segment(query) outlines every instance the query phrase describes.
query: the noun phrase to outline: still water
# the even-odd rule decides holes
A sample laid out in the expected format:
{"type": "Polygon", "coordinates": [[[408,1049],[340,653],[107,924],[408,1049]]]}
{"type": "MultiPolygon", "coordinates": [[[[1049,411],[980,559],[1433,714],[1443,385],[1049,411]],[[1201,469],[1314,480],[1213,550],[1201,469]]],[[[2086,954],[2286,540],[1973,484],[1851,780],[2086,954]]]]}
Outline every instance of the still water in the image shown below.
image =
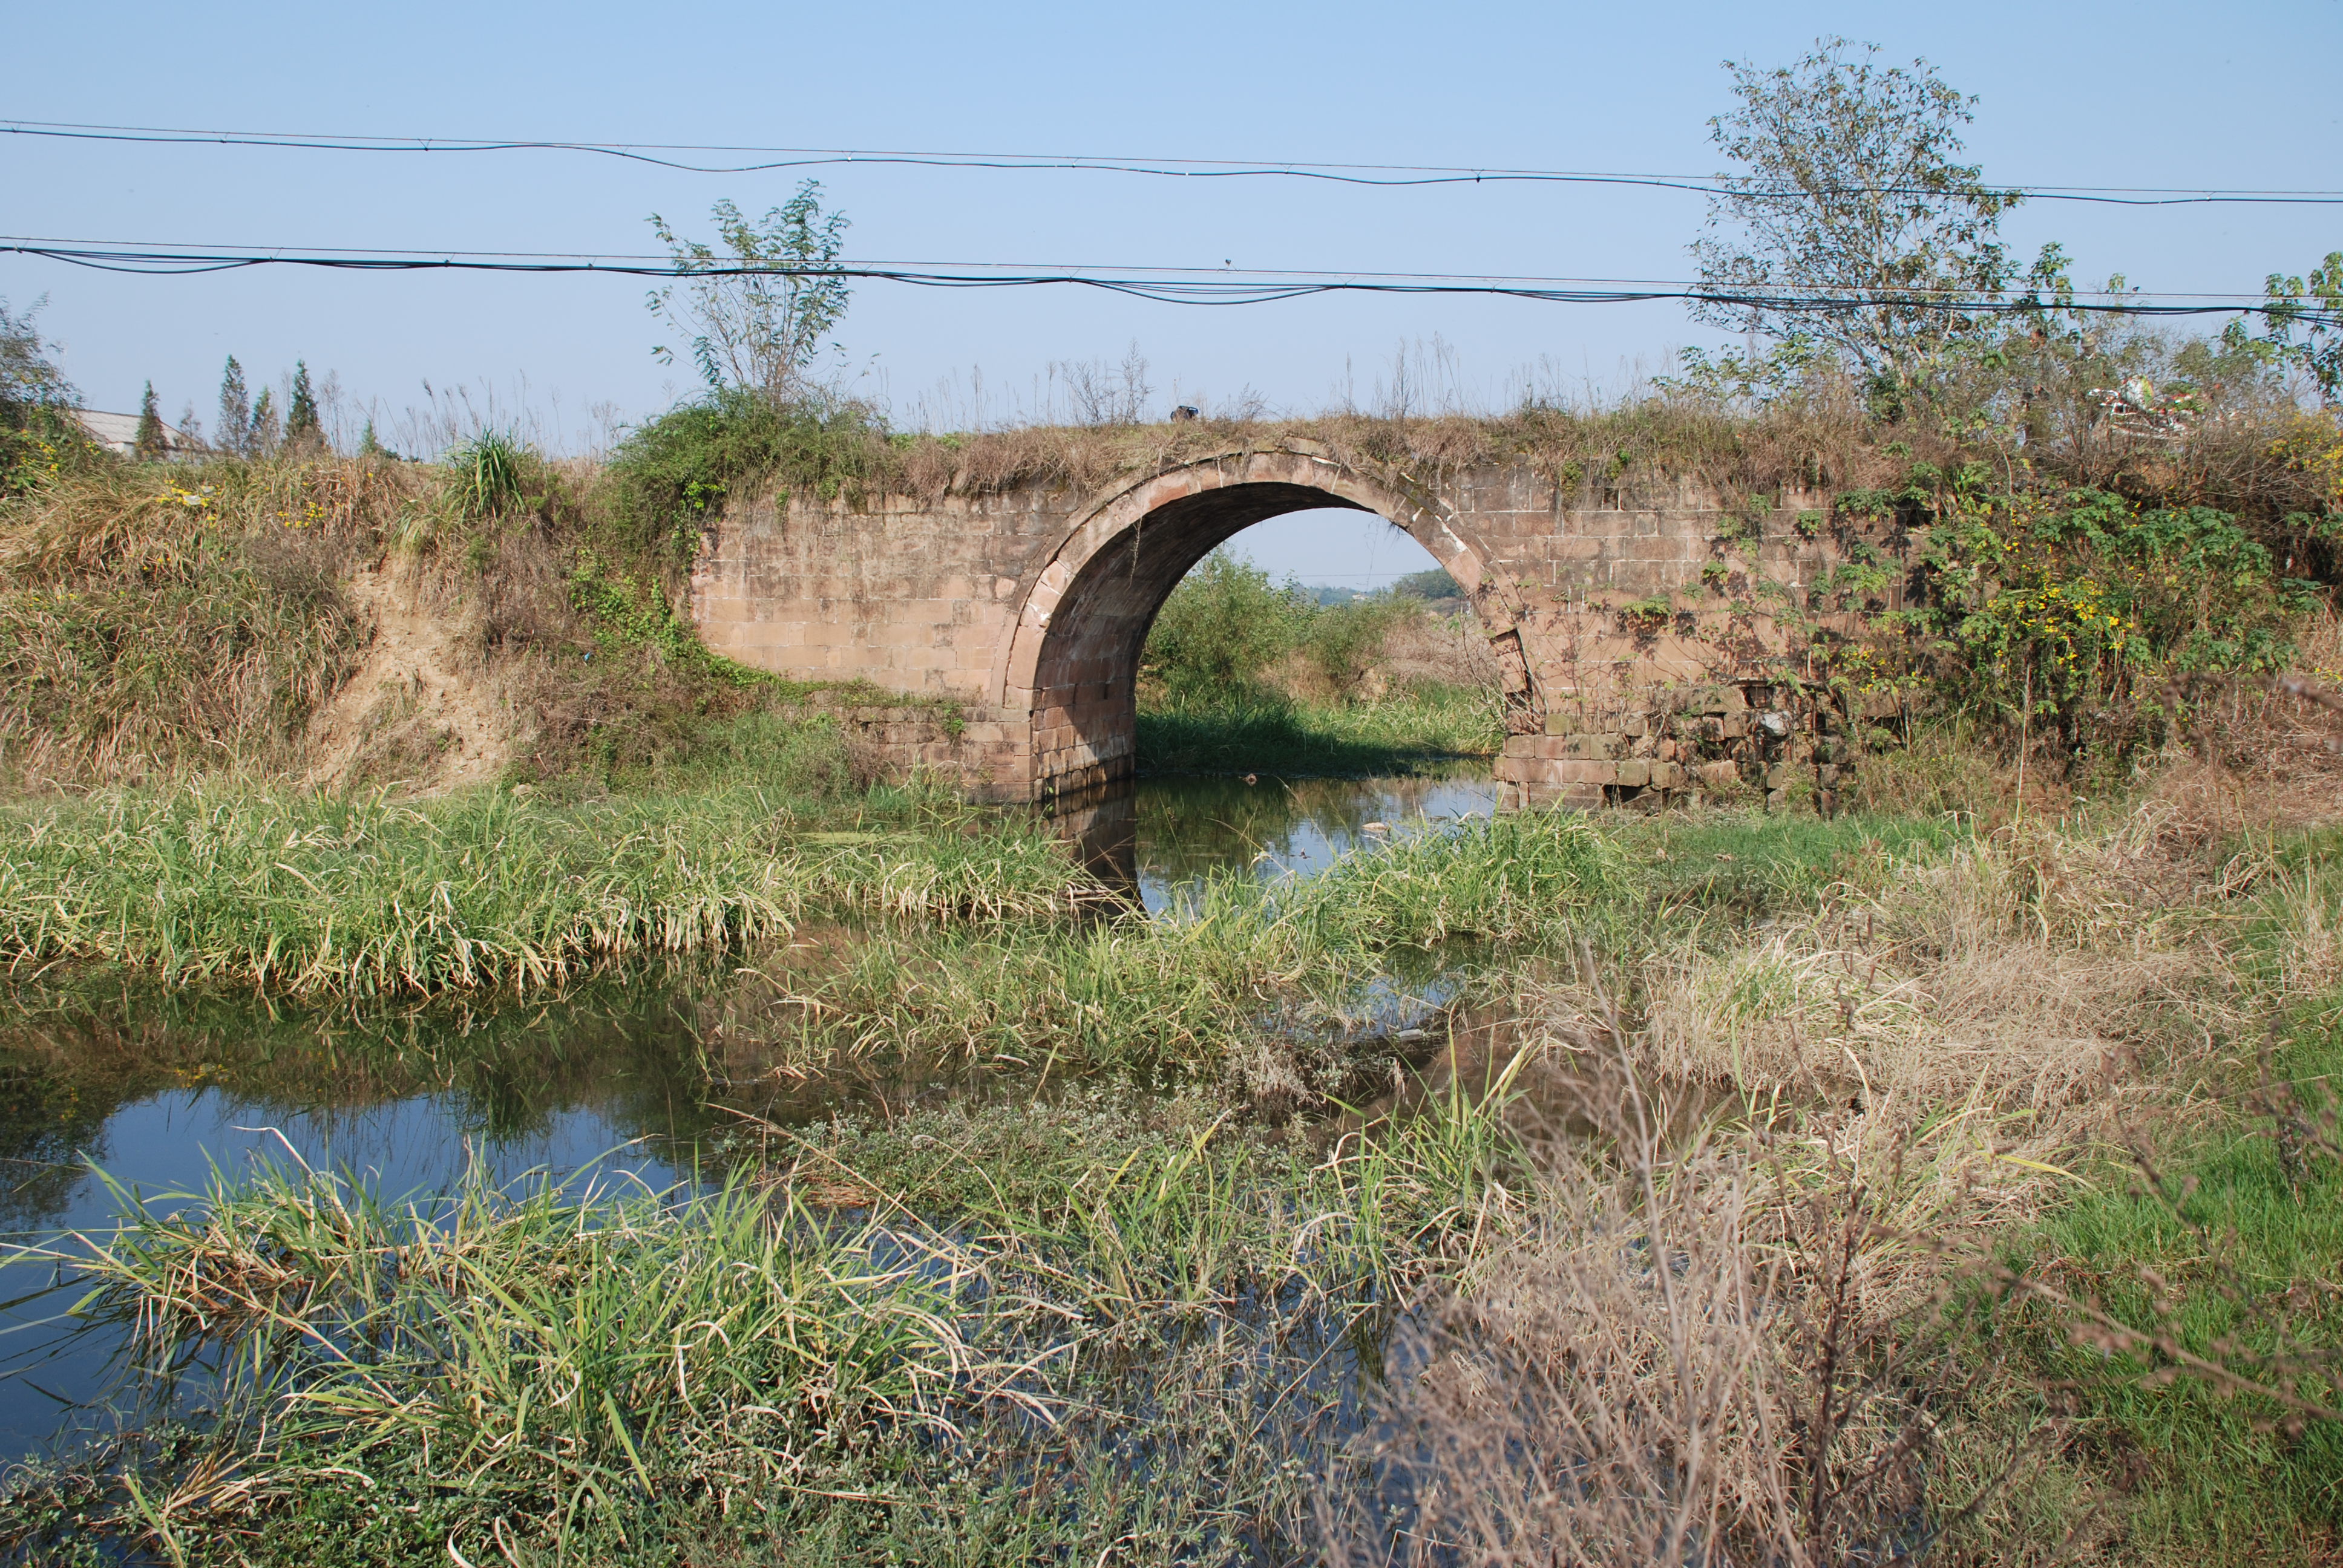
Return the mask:
{"type": "MultiPolygon", "coordinates": [[[[0,1244],[45,1244],[63,1232],[108,1228],[122,1209],[116,1187],[161,1206],[263,1160],[349,1172],[387,1194],[441,1191],[474,1164],[498,1181],[542,1171],[556,1181],[640,1181],[660,1191],[689,1180],[735,1128],[741,1105],[710,1103],[709,1073],[698,1047],[725,967],[714,961],[652,975],[603,977],[547,1004],[478,1009],[459,1001],[361,1012],[270,1008],[246,999],[163,993],[132,985],[116,993],[20,990],[0,1023],[0,1244]]],[[[1494,809],[1501,787],[1472,778],[1282,781],[1159,779],[1061,811],[1055,824],[1086,862],[1161,915],[1207,876],[1233,870],[1262,878],[1317,873],[1350,849],[1494,809]]],[[[46,1442],[104,1395],[110,1345],[62,1320],[75,1295],[55,1266],[21,1258],[0,1263],[0,1465],[46,1442]]],[[[856,1083],[820,1084],[745,1107],[769,1121],[802,1121],[854,1101],[856,1083]]]]}

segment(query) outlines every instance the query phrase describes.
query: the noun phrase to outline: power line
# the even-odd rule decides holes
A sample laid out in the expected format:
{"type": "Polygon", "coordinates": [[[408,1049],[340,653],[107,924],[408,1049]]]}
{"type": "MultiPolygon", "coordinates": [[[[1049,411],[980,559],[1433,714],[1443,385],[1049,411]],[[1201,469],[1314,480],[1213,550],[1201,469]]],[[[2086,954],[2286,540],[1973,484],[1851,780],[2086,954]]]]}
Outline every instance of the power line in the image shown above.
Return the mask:
{"type": "MultiPolygon", "coordinates": [[[[1570,276],[1383,272],[1365,269],[1294,269],[1154,266],[1127,262],[1003,261],[923,258],[863,258],[837,264],[842,267],[887,270],[953,269],[975,272],[1122,272],[1188,278],[1354,279],[1674,290],[1701,288],[1703,285],[1684,278],[1587,277],[1570,276]]],[[[594,270],[618,272],[630,264],[649,264],[681,276],[709,271],[706,266],[677,263],[668,252],[593,252],[471,251],[445,247],[338,247],[247,242],[236,245],[138,238],[0,236],[0,246],[21,247],[94,247],[141,251],[186,252],[225,259],[334,257],[372,258],[461,258],[507,262],[561,262],[591,264],[594,270]]],[[[2161,300],[2264,303],[2261,293],[2122,289],[2067,290],[2077,299],[2161,300]]],[[[718,275],[819,273],[819,266],[743,264],[720,269],[718,275]]],[[[1898,296],[1946,295],[1967,299],[1978,291],[1911,285],[1892,291],[1898,296]]]]}
{"type": "MultiPolygon", "coordinates": [[[[650,278],[772,276],[882,281],[940,289],[1074,286],[1165,303],[1212,306],[1261,304],[1331,294],[1493,297],[1564,304],[1623,304],[1668,300],[1796,314],[1826,315],[1880,306],[1980,315],[2028,314],[2049,308],[2091,315],[2155,317],[2269,313],[2268,301],[2250,296],[2079,296],[2047,306],[2038,298],[1936,289],[1847,290],[1715,289],[1688,283],[1476,277],[1444,275],[1217,272],[1168,268],[1041,268],[1013,270],[977,264],[699,265],[649,257],[302,250],[243,251],[212,246],[144,246],[116,243],[0,237],[0,254],[24,255],[106,271],[152,276],[184,276],[283,266],[367,273],[449,272],[541,276],[591,275],[650,278]]],[[[2343,328],[2343,314],[2304,308],[2287,312],[2292,321],[2343,328]]]]}
{"type": "MultiPolygon", "coordinates": [[[[412,155],[551,152],[586,154],[700,174],[746,174],[860,165],[1009,171],[1094,172],[1199,179],[1290,178],[1363,186],[1400,187],[1526,183],[1645,187],[1746,199],[1802,199],[1819,195],[1936,196],[1944,193],[1930,187],[1735,192],[1715,176],[1273,160],[1232,160],[1105,155],[997,153],[599,142],[550,138],[408,137],[0,120],[0,133],[52,139],[412,155]],[[666,154],[727,154],[756,156],[760,162],[700,164],[666,154]]],[[[2026,199],[2139,206],[2215,205],[2343,206],[2343,190],[2098,186],[2043,184],[1992,187],[2026,199]]]]}

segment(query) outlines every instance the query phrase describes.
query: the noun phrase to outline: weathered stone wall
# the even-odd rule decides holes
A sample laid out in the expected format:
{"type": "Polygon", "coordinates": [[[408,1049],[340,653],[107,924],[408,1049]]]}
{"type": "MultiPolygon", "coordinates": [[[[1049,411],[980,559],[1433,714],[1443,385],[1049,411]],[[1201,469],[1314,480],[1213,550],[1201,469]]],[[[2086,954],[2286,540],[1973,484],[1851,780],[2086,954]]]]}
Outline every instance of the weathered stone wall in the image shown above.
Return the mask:
{"type": "Polygon", "coordinates": [[[1855,755],[1846,716],[1822,692],[1802,681],[1782,679],[1709,683],[1627,692],[1614,703],[1574,702],[1548,711],[1544,733],[1510,736],[1495,772],[1513,786],[1512,801],[1518,805],[1657,805],[1693,792],[1715,797],[1762,798],[1771,809],[1809,806],[1828,815],[1854,781],[1855,755]]]}
{"type": "Polygon", "coordinates": [[[816,690],[795,702],[800,713],[823,715],[837,723],[858,769],[873,777],[900,781],[917,770],[963,780],[970,778],[982,759],[985,743],[970,736],[964,716],[956,705],[930,702],[876,702],[863,699],[851,689],[843,691],[816,690]]]}
{"type": "Polygon", "coordinates": [[[1499,772],[1530,796],[1585,803],[1694,787],[1695,770],[1730,761],[1749,788],[1831,739],[1813,702],[1798,695],[1779,607],[1798,602],[1866,526],[1826,518],[1827,498],[1787,493],[1729,511],[1693,480],[1564,482],[1527,464],[1408,473],[1297,440],[1186,462],[1088,495],[1045,485],[925,501],[890,497],[859,507],[795,498],[733,506],[709,530],[692,579],[692,610],[702,638],[716,652],[802,680],[854,679],[961,705],[966,725],[948,750],[924,740],[920,760],[950,768],[981,799],[1040,800],[1130,774],[1138,657],[1157,607],[1194,562],[1244,527],[1284,512],[1321,506],[1373,510],[1409,531],[1463,584],[1505,676],[1510,739],[1499,772]]]}

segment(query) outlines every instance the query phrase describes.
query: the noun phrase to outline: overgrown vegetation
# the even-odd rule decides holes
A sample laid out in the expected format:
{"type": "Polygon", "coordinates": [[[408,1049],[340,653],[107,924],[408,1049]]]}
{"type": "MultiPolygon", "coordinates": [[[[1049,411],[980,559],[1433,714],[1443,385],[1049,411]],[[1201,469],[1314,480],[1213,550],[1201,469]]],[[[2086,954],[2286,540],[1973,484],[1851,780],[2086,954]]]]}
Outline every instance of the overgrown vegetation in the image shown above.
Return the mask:
{"type": "Polygon", "coordinates": [[[1166,599],[1150,631],[1141,664],[1140,752],[1142,768],[1158,772],[1395,773],[1460,759],[1493,755],[1503,742],[1493,662],[1467,607],[1455,601],[1443,615],[1419,593],[1393,591],[1322,604],[1296,585],[1273,586],[1263,570],[1218,550],[1192,571],[1166,599]]]}
{"type": "Polygon", "coordinates": [[[0,748],[15,779],[156,779],[195,769],[278,769],[290,766],[306,722],[354,668],[365,635],[346,598],[347,583],[386,518],[417,491],[412,477],[345,463],[266,468],[224,466],[195,471],[116,463],[73,437],[57,436],[57,467],[10,504],[0,545],[0,748]]]}
{"type": "Polygon", "coordinates": [[[2327,1099],[2343,918],[2328,838],[2224,839],[2168,798],[1980,833],[1946,824],[1705,815],[1596,827],[1529,816],[1361,853],[1315,883],[1210,891],[1178,921],[1049,934],[1015,920],[966,939],[900,932],[740,975],[710,1045],[730,1074],[900,1046],[1051,1063],[1058,1091],[792,1129],[742,1120],[723,1177],[698,1195],[482,1186],[411,1202],[292,1168],[183,1199],[149,1197],[119,1237],[91,1236],[87,1312],[162,1365],[205,1343],[228,1346],[219,1421],[9,1480],[14,1541],[137,1539],[192,1562],[360,1560],[457,1548],[638,1560],[1031,1560],[1111,1546],[1203,1561],[1416,1559],[1432,1538],[1510,1563],[1560,1539],[1584,1562],[1827,1560],[1886,1549],[1947,1561],[2032,1561],[2057,1540],[2111,1562],[2314,1553],[2332,1540],[2332,1226],[2318,1203],[2336,1169],[2327,1099]],[[1390,970],[1376,948],[1480,938],[1475,997],[1412,1057],[1387,1035],[1312,1028],[1310,998],[1390,970]],[[1163,1066],[1218,1060],[1228,1070],[1168,1092],[1163,1066]],[[1107,1061],[1158,1087],[1133,1091],[1079,1070],[1107,1061]],[[2266,1069],[2230,1048],[2276,1030],[2266,1069]]]}
{"type": "Polygon", "coordinates": [[[982,834],[807,832],[784,797],[735,788],[558,807],[485,790],[426,803],[267,793],[133,793],[13,810],[0,862],[0,960],[22,969],[62,959],[126,963],[181,982],[224,980],[301,992],[427,994],[450,989],[546,987],[597,964],[648,954],[734,949],[815,916],[870,913],[944,919],[1048,916],[1106,896],[1079,875],[1045,836],[1003,823],[982,834]]]}

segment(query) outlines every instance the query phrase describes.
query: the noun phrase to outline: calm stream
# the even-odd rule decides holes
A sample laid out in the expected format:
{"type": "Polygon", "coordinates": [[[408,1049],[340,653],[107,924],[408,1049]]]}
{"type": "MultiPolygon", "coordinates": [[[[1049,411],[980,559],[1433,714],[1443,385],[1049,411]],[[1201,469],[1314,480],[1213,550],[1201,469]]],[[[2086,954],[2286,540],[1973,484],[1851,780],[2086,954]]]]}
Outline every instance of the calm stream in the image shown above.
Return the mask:
{"type": "MultiPolygon", "coordinates": [[[[128,987],[117,995],[20,993],[0,1025],[0,1243],[37,1244],[69,1231],[108,1229],[121,1210],[106,1179],[147,1198],[201,1190],[216,1170],[231,1176],[260,1159],[351,1172],[388,1195],[445,1190],[473,1162],[502,1180],[538,1171],[570,1181],[639,1181],[661,1190],[689,1180],[739,1120],[710,1100],[693,1020],[721,970],[713,962],[694,972],[598,979],[551,1003],[468,1008],[458,1003],[362,1011],[301,1009],[128,987]]],[[[1357,845],[1493,810],[1501,787],[1483,778],[1348,780],[1163,779],[1060,817],[1059,827],[1098,873],[1136,890],[1152,913],[1176,908],[1184,889],[1215,869],[1243,867],[1255,876],[1312,875],[1357,845]]],[[[110,1343],[62,1318],[76,1293],[45,1263],[0,1261],[0,1465],[35,1450],[105,1400],[110,1343]]],[[[890,1092],[890,1083],[817,1083],[755,1105],[767,1120],[797,1122],[890,1092]]]]}

